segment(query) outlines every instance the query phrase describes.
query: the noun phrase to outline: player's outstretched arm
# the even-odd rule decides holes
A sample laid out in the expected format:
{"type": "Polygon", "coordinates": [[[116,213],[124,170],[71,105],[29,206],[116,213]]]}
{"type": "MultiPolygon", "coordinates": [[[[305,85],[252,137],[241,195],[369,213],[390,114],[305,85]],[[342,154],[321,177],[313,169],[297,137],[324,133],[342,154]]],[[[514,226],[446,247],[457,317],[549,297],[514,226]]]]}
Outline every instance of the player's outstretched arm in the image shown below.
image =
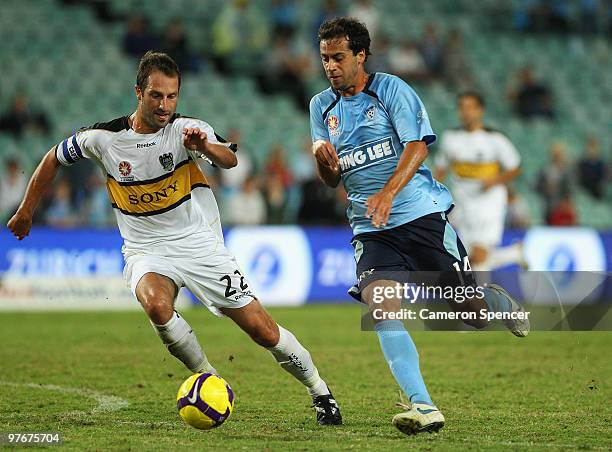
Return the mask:
{"type": "Polygon", "coordinates": [[[482,189],[487,190],[492,187],[498,185],[504,185],[509,183],[516,178],[521,174],[521,168],[513,168],[515,169],[508,170],[501,173],[495,178],[487,179],[482,180],[482,189]]]}
{"type": "Polygon", "coordinates": [[[34,172],[29,182],[24,198],[16,212],[7,224],[8,229],[20,240],[28,235],[32,225],[32,219],[34,211],[38,205],[43,194],[46,189],[51,183],[57,174],[60,164],[57,159],[55,153],[55,148],[52,148],[44,157],[34,172]]]}
{"type": "Polygon", "coordinates": [[[183,128],[183,143],[186,148],[192,151],[197,151],[201,152],[213,162],[213,163],[222,168],[231,168],[237,166],[237,158],[234,152],[226,146],[218,144],[210,143],[206,133],[197,128],[183,128]]]}
{"type": "Polygon", "coordinates": [[[327,185],[334,188],[337,187],[341,179],[338,156],[334,147],[329,141],[319,140],[313,143],[312,151],[315,158],[317,172],[321,180],[327,185]]]}
{"type": "Polygon", "coordinates": [[[372,224],[376,227],[385,226],[388,220],[391,210],[394,197],[399,193],[412,178],[428,155],[427,144],[423,141],[412,141],[407,144],[394,172],[385,185],[378,193],[369,197],[365,204],[367,208],[366,216],[372,219],[372,224]]]}

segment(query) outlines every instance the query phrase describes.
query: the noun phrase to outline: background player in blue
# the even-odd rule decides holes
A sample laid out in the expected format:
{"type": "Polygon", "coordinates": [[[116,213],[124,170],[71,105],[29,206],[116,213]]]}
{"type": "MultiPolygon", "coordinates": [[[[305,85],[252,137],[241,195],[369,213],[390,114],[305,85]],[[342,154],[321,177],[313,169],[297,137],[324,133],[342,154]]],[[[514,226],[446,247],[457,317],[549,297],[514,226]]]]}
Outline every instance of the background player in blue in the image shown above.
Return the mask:
{"type": "MultiPolygon", "coordinates": [[[[320,53],[324,69],[332,87],[314,96],[310,104],[310,116],[313,151],[319,176],[328,185],[334,187],[342,181],[348,194],[349,205],[347,213],[354,235],[353,241],[359,283],[351,294],[373,308],[374,293],[398,283],[390,279],[389,272],[414,271],[438,271],[452,273],[455,285],[474,284],[465,249],[445,217],[452,207],[452,198],[445,186],[434,180],[429,170],[423,163],[428,154],[427,146],[436,140],[424,106],[412,88],[396,76],[382,73],[367,74],[364,66],[369,54],[370,39],[367,27],[353,18],[337,18],[323,23],[319,30],[320,53]]],[[[382,350],[394,376],[411,403],[400,404],[406,410],[394,416],[393,423],[399,430],[407,434],[439,430],[445,423],[444,417],[432,401],[421,376],[418,355],[413,341],[399,320],[380,320],[374,324],[382,350]]],[[[486,289],[485,297],[454,305],[453,309],[500,312],[518,312],[523,310],[501,287],[492,285],[486,289]]],[[[506,324],[516,336],[526,336],[530,326],[527,320],[505,320],[506,324]]],[[[486,326],[486,322],[478,320],[469,324],[479,328],[486,326]]],[[[392,306],[399,306],[400,299],[386,301],[392,306]]]]}

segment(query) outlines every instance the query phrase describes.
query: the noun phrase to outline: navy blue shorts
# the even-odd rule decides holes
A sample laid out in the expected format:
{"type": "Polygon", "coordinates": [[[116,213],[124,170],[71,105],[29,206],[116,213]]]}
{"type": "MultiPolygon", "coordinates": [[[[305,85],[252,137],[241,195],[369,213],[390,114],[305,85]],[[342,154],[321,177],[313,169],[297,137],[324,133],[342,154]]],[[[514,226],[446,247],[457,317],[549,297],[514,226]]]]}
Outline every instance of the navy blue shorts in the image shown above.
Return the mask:
{"type": "Polygon", "coordinates": [[[351,243],[355,251],[356,269],[358,285],[349,290],[349,294],[360,301],[361,290],[375,280],[387,279],[406,282],[406,272],[433,275],[436,281],[429,280],[430,283],[436,282],[452,286],[476,285],[470,268],[466,250],[456,233],[448,221],[444,211],[424,216],[392,229],[362,233],[353,237],[351,243]]]}

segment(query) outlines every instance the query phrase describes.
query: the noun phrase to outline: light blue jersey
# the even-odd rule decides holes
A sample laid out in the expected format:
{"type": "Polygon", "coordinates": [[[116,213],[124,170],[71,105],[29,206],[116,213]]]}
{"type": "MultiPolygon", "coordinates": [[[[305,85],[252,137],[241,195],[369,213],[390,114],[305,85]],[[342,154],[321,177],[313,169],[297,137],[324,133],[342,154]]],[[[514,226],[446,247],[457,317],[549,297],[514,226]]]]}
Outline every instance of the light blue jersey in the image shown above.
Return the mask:
{"type": "MultiPolygon", "coordinates": [[[[381,230],[372,226],[371,219],[365,217],[366,212],[365,201],[383,187],[395,170],[407,142],[422,140],[429,145],[435,141],[436,137],[432,129],[424,106],[412,88],[398,77],[383,73],[373,73],[370,77],[363,91],[347,98],[331,88],[316,95],[310,103],[311,140],[326,140],[333,144],[339,156],[342,180],[348,195],[349,204],[347,215],[354,234],[381,230]]],[[[394,199],[389,221],[383,229],[391,229],[429,214],[448,210],[452,204],[451,194],[445,186],[434,180],[429,169],[423,163],[411,180],[394,199]]]]}

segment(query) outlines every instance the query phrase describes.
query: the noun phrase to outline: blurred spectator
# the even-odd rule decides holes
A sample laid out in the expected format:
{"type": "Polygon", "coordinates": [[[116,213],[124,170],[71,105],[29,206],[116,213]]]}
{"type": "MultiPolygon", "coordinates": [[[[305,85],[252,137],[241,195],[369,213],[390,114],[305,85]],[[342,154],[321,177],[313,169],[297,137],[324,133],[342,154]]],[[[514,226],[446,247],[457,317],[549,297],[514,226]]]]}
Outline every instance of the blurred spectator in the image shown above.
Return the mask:
{"type": "Polygon", "coordinates": [[[574,205],[570,196],[566,195],[559,201],[549,216],[547,223],[551,226],[573,226],[577,224],[577,217],[574,205]]]}
{"type": "Polygon", "coordinates": [[[412,41],[406,40],[398,47],[392,48],[390,52],[390,66],[391,72],[401,78],[408,83],[415,81],[420,81],[426,79],[427,71],[424,59],[419,51],[417,45],[412,41]]]}
{"type": "Polygon", "coordinates": [[[600,147],[599,143],[595,137],[588,137],[584,154],[577,164],[578,182],[593,196],[599,199],[603,198],[604,192],[604,185],[606,178],[606,164],[600,155],[600,147]]]}
{"type": "Polygon", "coordinates": [[[445,43],[443,55],[443,72],[445,81],[449,86],[460,90],[464,90],[473,86],[472,75],[464,51],[464,47],[463,38],[461,34],[458,30],[454,30],[449,33],[445,43]]]}
{"type": "Polygon", "coordinates": [[[0,220],[4,225],[14,213],[21,202],[27,186],[28,180],[19,162],[16,158],[9,158],[5,164],[5,169],[0,179],[0,220]]]}
{"type": "Polygon", "coordinates": [[[60,179],[54,187],[53,196],[50,204],[45,212],[45,221],[48,225],[62,228],[75,226],[78,222],[78,217],[76,212],[72,205],[70,185],[66,179],[60,179]]]}
{"type": "Polygon", "coordinates": [[[597,33],[599,30],[598,18],[600,6],[600,0],[580,0],[580,29],[582,33],[597,33]]]}
{"type": "Polygon", "coordinates": [[[541,82],[536,81],[533,71],[530,67],[525,67],[517,73],[518,85],[517,89],[509,91],[509,97],[513,102],[515,111],[522,119],[531,119],[537,117],[542,117],[552,119],[555,115],[553,107],[552,95],[548,87],[541,82]]]}
{"type": "Polygon", "coordinates": [[[185,31],[184,25],[181,19],[176,18],[167,23],[160,46],[161,50],[171,56],[175,61],[182,72],[196,72],[198,68],[198,63],[191,50],[189,44],[185,31]]]}
{"type": "Polygon", "coordinates": [[[105,182],[98,170],[91,173],[88,183],[88,189],[89,195],[85,203],[85,215],[86,224],[97,227],[103,227],[115,224],[115,219],[111,205],[109,201],[108,195],[105,182]]]}
{"type": "Polygon", "coordinates": [[[236,192],[242,187],[248,176],[254,172],[254,165],[247,147],[245,149],[241,143],[239,130],[235,128],[231,128],[226,138],[228,142],[238,144],[238,165],[229,169],[224,169],[219,172],[220,184],[222,189],[226,192],[236,192]]]}
{"type": "Polygon", "coordinates": [[[508,203],[505,222],[507,227],[511,229],[524,229],[530,226],[531,222],[529,207],[524,198],[510,186],[508,188],[508,203]]]}
{"type": "Polygon", "coordinates": [[[267,224],[280,224],[284,223],[285,217],[285,212],[288,200],[286,191],[280,176],[278,173],[272,173],[266,177],[264,191],[267,213],[267,224]]]}
{"type": "Polygon", "coordinates": [[[430,78],[437,78],[442,75],[443,63],[443,46],[438,36],[437,28],[432,24],[427,24],[423,32],[423,35],[419,44],[419,48],[424,60],[427,71],[430,78]]]}
{"type": "Polygon", "coordinates": [[[278,176],[284,188],[289,188],[293,182],[293,177],[285,159],[285,150],[282,145],[276,144],[271,150],[265,168],[266,177],[278,176]]]}
{"type": "Polygon", "coordinates": [[[315,18],[313,24],[313,46],[316,50],[316,54],[319,55],[319,50],[318,31],[321,24],[326,21],[344,15],[343,10],[339,4],[337,0],[324,0],[321,9],[315,14],[315,18]]]}
{"type": "Polygon", "coordinates": [[[252,224],[250,225],[263,224],[266,222],[266,203],[259,189],[259,178],[255,175],[251,175],[246,179],[240,192],[230,197],[226,205],[227,214],[226,215],[227,222],[231,224],[252,224]]]}
{"type": "Polygon", "coordinates": [[[535,32],[565,32],[569,30],[569,12],[567,0],[538,0],[522,2],[521,6],[527,15],[527,26],[525,30],[535,32]]]}
{"type": "Polygon", "coordinates": [[[301,187],[301,204],[298,214],[298,222],[302,224],[318,224],[331,225],[344,223],[345,217],[341,203],[338,202],[338,191],[342,189],[333,189],[325,185],[316,177],[305,182],[301,187]]]}
{"type": "Polygon", "coordinates": [[[532,17],[533,11],[539,0],[514,0],[513,20],[513,24],[516,29],[523,31],[530,31],[532,28],[532,17]]]}
{"type": "Polygon", "coordinates": [[[128,22],[126,34],[124,35],[123,42],[123,49],[126,54],[134,58],[139,59],[148,51],[157,49],[159,45],[159,41],[155,33],[151,30],[149,20],[145,17],[140,15],[131,17],[128,22]]]}
{"type": "Polygon", "coordinates": [[[298,21],[298,8],[296,4],[296,0],[273,0],[270,6],[270,14],[272,21],[272,29],[274,33],[287,33],[291,34],[295,32],[298,21]]]}
{"type": "Polygon", "coordinates": [[[548,26],[551,31],[566,33],[570,31],[571,11],[570,12],[571,7],[568,0],[544,0],[545,7],[548,7],[550,13],[548,26]]]}
{"type": "Polygon", "coordinates": [[[357,0],[352,3],[347,12],[348,16],[357,18],[357,19],[365,24],[372,40],[376,41],[380,22],[380,14],[377,8],[373,5],[371,0],[357,0]]]}
{"type": "Polygon", "coordinates": [[[294,182],[297,186],[316,177],[314,158],[312,152],[312,142],[309,138],[304,141],[301,152],[297,153],[291,161],[291,171],[294,177],[294,182]]]}
{"type": "Polygon", "coordinates": [[[556,142],[551,146],[550,151],[551,162],[545,165],[543,169],[539,172],[536,188],[544,200],[545,206],[545,217],[548,222],[557,205],[562,199],[566,199],[570,197],[572,189],[572,181],[571,174],[566,159],[566,152],[565,145],[561,142],[556,142]]]}
{"type": "Polygon", "coordinates": [[[213,57],[217,70],[225,74],[241,70],[253,64],[253,58],[262,53],[268,41],[268,26],[259,6],[248,0],[225,1],[223,8],[212,25],[212,39],[213,57]]]}
{"type": "Polygon", "coordinates": [[[612,37],[612,2],[611,0],[607,0],[605,8],[605,14],[607,17],[607,32],[610,37],[612,37]]]}
{"type": "Polygon", "coordinates": [[[372,45],[372,53],[368,58],[367,63],[367,67],[370,72],[381,72],[388,73],[392,72],[391,67],[391,41],[389,37],[385,35],[381,35],[372,45]]]}
{"type": "Polygon", "coordinates": [[[289,94],[294,100],[297,106],[304,111],[308,111],[310,98],[307,91],[306,80],[311,68],[310,59],[307,53],[301,51],[297,42],[292,41],[292,36],[284,31],[274,36],[272,46],[265,59],[265,63],[259,76],[259,84],[263,92],[269,94],[283,92],[289,94]]]}
{"type": "Polygon", "coordinates": [[[14,97],[9,108],[0,118],[0,132],[6,132],[11,134],[18,138],[22,136],[25,131],[30,130],[46,134],[50,133],[50,124],[46,114],[39,111],[35,111],[29,107],[27,97],[22,93],[17,93],[14,97]]]}

